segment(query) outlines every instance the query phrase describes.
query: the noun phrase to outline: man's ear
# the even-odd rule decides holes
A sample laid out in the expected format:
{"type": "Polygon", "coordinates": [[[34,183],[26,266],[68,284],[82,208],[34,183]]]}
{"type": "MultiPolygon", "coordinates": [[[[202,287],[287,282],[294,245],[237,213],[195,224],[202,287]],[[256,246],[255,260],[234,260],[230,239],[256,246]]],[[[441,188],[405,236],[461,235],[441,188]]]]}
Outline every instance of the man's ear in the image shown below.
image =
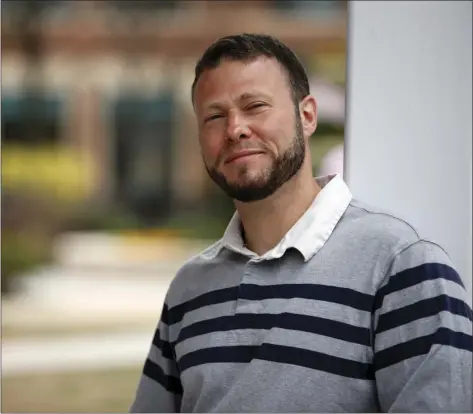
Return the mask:
{"type": "Polygon", "coordinates": [[[317,127],[317,104],[316,99],[312,95],[308,95],[300,102],[299,107],[304,136],[307,138],[311,136],[315,131],[317,127]]]}

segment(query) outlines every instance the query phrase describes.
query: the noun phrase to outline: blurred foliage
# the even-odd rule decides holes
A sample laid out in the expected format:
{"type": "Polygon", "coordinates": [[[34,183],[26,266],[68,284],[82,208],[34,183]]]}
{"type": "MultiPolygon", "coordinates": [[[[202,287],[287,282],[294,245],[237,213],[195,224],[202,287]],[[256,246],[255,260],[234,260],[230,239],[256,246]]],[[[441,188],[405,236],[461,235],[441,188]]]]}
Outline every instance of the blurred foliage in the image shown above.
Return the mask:
{"type": "Polygon", "coordinates": [[[66,147],[49,147],[39,146],[29,147],[6,145],[2,148],[2,182],[3,188],[27,191],[33,191],[48,194],[65,202],[70,201],[79,201],[86,197],[90,188],[91,178],[88,160],[75,149],[66,147]]]}
{"type": "Polygon", "coordinates": [[[140,228],[141,224],[137,217],[124,209],[91,203],[85,203],[77,208],[70,212],[69,216],[64,225],[64,231],[79,232],[85,231],[110,232],[140,228]]]}
{"type": "Polygon", "coordinates": [[[2,149],[2,249],[1,254],[2,294],[14,291],[15,277],[51,260],[53,242],[56,235],[63,231],[68,215],[86,198],[89,178],[86,161],[72,149],[41,146],[27,147],[4,145],[2,149]]]}
{"type": "MultiPolygon", "coordinates": [[[[211,201],[207,200],[208,209],[194,208],[187,211],[175,212],[169,219],[164,221],[158,226],[152,226],[142,221],[131,212],[121,208],[102,205],[83,205],[70,214],[64,225],[64,230],[75,232],[91,231],[127,234],[135,233],[152,237],[176,237],[206,239],[212,239],[221,236],[228,222],[228,217],[234,211],[233,203],[226,210],[222,210],[225,201],[211,205],[211,201]]],[[[217,195],[211,199],[221,198],[217,195]]]]}
{"type": "Polygon", "coordinates": [[[312,155],[312,163],[313,167],[314,175],[316,175],[320,167],[322,160],[327,153],[334,147],[339,144],[343,143],[344,140],[343,135],[343,128],[341,129],[341,133],[336,133],[340,130],[335,127],[324,127],[317,130],[310,142],[311,151],[312,155]]]}
{"type": "Polygon", "coordinates": [[[18,287],[16,277],[21,274],[46,263],[51,260],[51,250],[48,241],[44,242],[38,238],[33,238],[29,235],[10,232],[2,231],[1,268],[1,276],[2,280],[1,287],[1,291],[2,295],[12,293],[16,291],[18,287]]]}
{"type": "Polygon", "coordinates": [[[33,194],[14,190],[10,188],[2,190],[2,239],[1,260],[2,294],[12,292],[14,285],[14,278],[19,275],[37,266],[47,263],[51,258],[51,248],[55,235],[60,232],[65,210],[61,209],[59,205],[50,199],[33,194]]]}
{"type": "Polygon", "coordinates": [[[217,215],[200,213],[189,213],[173,217],[163,226],[166,229],[181,237],[187,238],[206,239],[217,239],[221,237],[228,224],[228,220],[225,220],[217,215]]]}
{"type": "Polygon", "coordinates": [[[325,54],[317,54],[312,56],[307,66],[310,68],[311,72],[316,73],[318,77],[328,79],[336,84],[344,87],[346,83],[346,57],[344,53],[329,53],[325,54]]]}

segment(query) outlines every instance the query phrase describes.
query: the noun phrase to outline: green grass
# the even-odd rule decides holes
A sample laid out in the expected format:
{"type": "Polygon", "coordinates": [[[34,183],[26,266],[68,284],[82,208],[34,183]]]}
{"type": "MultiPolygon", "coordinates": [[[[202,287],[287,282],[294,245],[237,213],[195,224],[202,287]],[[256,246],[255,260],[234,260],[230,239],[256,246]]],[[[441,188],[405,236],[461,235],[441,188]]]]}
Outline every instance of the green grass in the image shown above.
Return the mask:
{"type": "Polygon", "coordinates": [[[2,400],[1,413],[20,413],[30,412],[41,413],[45,412],[52,413],[109,413],[116,412],[124,413],[128,412],[134,396],[141,371],[141,367],[120,369],[103,371],[64,373],[44,373],[11,377],[3,376],[2,381],[2,400]]]}
{"type": "Polygon", "coordinates": [[[315,175],[325,155],[333,148],[337,145],[344,143],[343,136],[335,135],[317,135],[317,132],[314,137],[311,139],[310,143],[312,158],[313,167],[315,171],[314,170],[315,175]]]}

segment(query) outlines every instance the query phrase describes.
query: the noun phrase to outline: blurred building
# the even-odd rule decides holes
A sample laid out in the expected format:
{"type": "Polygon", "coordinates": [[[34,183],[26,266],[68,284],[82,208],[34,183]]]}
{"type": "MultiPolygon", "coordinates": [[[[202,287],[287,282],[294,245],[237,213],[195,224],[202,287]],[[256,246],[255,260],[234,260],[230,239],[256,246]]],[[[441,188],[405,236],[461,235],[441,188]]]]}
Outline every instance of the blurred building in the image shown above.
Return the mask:
{"type": "MultiPolygon", "coordinates": [[[[171,211],[183,210],[200,202],[210,191],[207,175],[202,165],[190,99],[190,89],[195,61],[207,46],[220,36],[240,32],[263,32],[277,36],[294,48],[312,73],[321,74],[335,84],[344,82],[346,1],[124,1],[14,1],[2,0],[2,146],[28,146],[32,148],[50,145],[71,148],[84,156],[83,174],[88,177],[88,198],[106,203],[121,203],[143,217],[168,217],[171,211]]],[[[332,122],[328,113],[326,122],[332,122]]]]}

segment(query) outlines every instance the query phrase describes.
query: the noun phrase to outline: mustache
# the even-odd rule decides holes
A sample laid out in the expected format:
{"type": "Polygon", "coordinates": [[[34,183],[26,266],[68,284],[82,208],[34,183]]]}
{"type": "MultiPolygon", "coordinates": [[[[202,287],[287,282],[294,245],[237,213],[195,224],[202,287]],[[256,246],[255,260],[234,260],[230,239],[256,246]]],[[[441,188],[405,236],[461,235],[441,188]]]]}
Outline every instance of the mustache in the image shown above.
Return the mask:
{"type": "Polygon", "coordinates": [[[246,150],[257,151],[267,151],[267,149],[264,145],[260,145],[253,143],[243,143],[245,144],[240,144],[227,147],[222,150],[218,157],[218,163],[221,163],[231,155],[237,152],[246,150]]]}

